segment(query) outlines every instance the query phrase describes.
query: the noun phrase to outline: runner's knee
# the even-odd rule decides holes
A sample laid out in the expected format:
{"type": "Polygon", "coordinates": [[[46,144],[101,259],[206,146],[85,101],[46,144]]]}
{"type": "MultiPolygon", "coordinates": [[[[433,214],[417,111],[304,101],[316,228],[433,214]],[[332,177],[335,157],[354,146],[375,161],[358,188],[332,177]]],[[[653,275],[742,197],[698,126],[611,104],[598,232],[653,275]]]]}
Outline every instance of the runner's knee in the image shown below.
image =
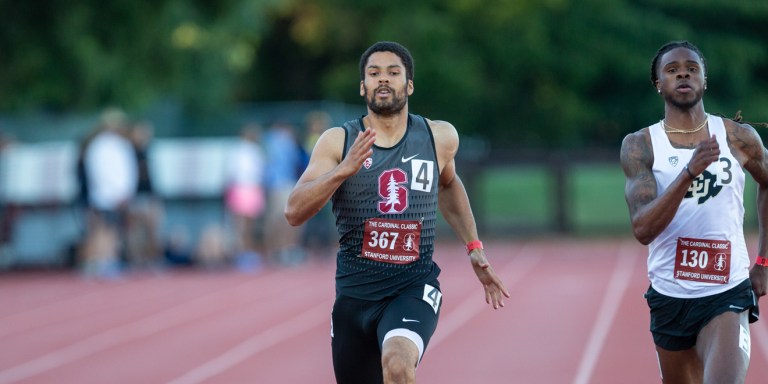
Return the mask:
{"type": "Polygon", "coordinates": [[[392,337],[385,342],[382,354],[382,366],[384,375],[385,383],[410,383],[415,381],[415,371],[418,360],[418,349],[415,344],[411,340],[404,337],[392,337]]]}

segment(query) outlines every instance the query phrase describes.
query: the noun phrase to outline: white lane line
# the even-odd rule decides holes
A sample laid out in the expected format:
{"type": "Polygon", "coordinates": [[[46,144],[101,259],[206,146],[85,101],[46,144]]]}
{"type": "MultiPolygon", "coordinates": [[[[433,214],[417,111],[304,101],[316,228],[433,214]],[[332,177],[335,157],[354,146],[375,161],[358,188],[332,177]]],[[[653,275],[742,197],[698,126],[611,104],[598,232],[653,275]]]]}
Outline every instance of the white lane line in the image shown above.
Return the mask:
{"type": "MultiPolygon", "coordinates": [[[[204,364],[180,377],[169,382],[168,384],[194,384],[202,382],[229,369],[237,364],[262,351],[312,328],[325,321],[329,321],[330,309],[326,303],[318,306],[289,322],[284,323],[260,333],[204,364]]],[[[445,320],[441,319],[440,328],[440,333],[435,335],[430,342],[430,346],[438,344],[483,310],[486,310],[488,305],[483,301],[484,289],[476,289],[476,294],[472,294],[454,309],[445,320]]],[[[505,284],[509,290],[514,284],[537,264],[540,258],[533,257],[516,258],[512,257],[501,273],[497,272],[500,276],[505,276],[505,284]]],[[[522,249],[520,254],[525,255],[527,249],[522,249]]]]}
{"type": "Polygon", "coordinates": [[[71,308],[84,307],[94,299],[98,299],[104,293],[94,292],[89,292],[73,298],[59,299],[50,303],[45,303],[38,306],[30,308],[20,312],[8,314],[0,317],[0,338],[21,332],[26,331],[31,328],[43,326],[50,324],[53,319],[57,319],[56,313],[66,312],[66,308],[71,308]]]}
{"type": "MultiPolygon", "coordinates": [[[[472,292],[469,296],[448,314],[439,320],[438,330],[429,343],[429,348],[432,349],[446,339],[474,317],[484,310],[489,310],[489,304],[485,303],[484,296],[484,289],[481,287],[472,292]]],[[[497,271],[497,275],[501,277],[507,289],[511,292],[514,285],[531,270],[542,259],[533,255],[529,255],[528,246],[524,246],[518,253],[522,257],[511,257],[502,271],[497,271]]],[[[472,279],[474,284],[479,284],[474,277],[472,279]]],[[[510,301],[506,297],[505,301],[510,301]]]]}
{"type": "MultiPolygon", "coordinates": [[[[169,275],[156,278],[140,278],[104,285],[93,281],[88,291],[81,291],[75,296],[41,304],[35,307],[31,307],[23,311],[0,316],[0,338],[10,335],[74,321],[78,318],[86,315],[78,311],[71,311],[72,308],[88,308],[93,311],[109,310],[104,301],[105,296],[110,298],[119,297],[120,302],[126,305],[140,303],[147,300],[144,296],[136,294],[137,286],[141,286],[142,291],[152,292],[152,296],[159,301],[168,297],[178,297],[172,290],[159,292],[171,280],[179,276],[169,275]]],[[[180,285],[193,289],[200,284],[190,284],[187,280],[179,281],[174,280],[169,284],[180,285]]],[[[73,278],[68,283],[72,285],[78,285],[90,283],[73,278]]],[[[274,274],[259,276],[259,280],[270,279],[274,274]]],[[[36,285],[32,285],[29,289],[37,289],[36,285]]],[[[225,289],[232,284],[218,288],[225,289]]]]}
{"type": "MultiPolygon", "coordinates": [[[[151,335],[173,327],[180,323],[192,320],[208,314],[217,309],[211,303],[221,302],[223,297],[235,296],[254,291],[254,286],[260,286],[258,282],[248,281],[236,285],[225,287],[219,290],[180,304],[128,324],[108,329],[81,340],[0,372],[0,384],[9,383],[31,377],[41,373],[78,360],[123,343],[151,335]]],[[[283,289],[279,285],[274,290],[283,289]]]]}
{"type": "Polygon", "coordinates": [[[245,341],[181,376],[169,382],[169,384],[190,384],[199,383],[211,378],[227,370],[260,352],[311,329],[324,322],[328,322],[330,328],[330,304],[324,303],[309,310],[294,318],[253,336],[245,341]]]}
{"type": "Polygon", "coordinates": [[[635,248],[627,243],[622,243],[618,253],[618,260],[605,293],[601,307],[593,327],[573,384],[585,384],[589,383],[600,352],[613,322],[621,301],[624,296],[637,260],[637,252],[635,248]]]}

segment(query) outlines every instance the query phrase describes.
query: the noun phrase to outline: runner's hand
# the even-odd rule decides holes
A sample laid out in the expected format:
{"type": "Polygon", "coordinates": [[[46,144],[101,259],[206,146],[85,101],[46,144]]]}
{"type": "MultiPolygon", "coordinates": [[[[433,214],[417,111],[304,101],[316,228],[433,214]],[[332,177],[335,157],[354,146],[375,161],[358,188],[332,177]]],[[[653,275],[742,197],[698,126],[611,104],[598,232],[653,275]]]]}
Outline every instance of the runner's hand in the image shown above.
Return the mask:
{"type": "Polygon", "coordinates": [[[484,288],[486,303],[492,304],[494,309],[504,307],[503,297],[509,298],[510,294],[505,287],[491,266],[486,257],[483,249],[478,248],[471,251],[469,256],[474,271],[484,288]]]}
{"type": "Polygon", "coordinates": [[[375,141],[376,136],[375,131],[371,128],[367,128],[363,131],[359,132],[348,152],[347,155],[339,165],[338,169],[341,174],[349,177],[357,173],[363,165],[364,161],[372,155],[373,151],[372,147],[375,141]]]}
{"type": "Polygon", "coordinates": [[[720,149],[715,134],[707,139],[700,142],[696,147],[688,166],[689,171],[695,176],[701,174],[712,163],[718,160],[720,155],[720,149]]]}
{"type": "Polygon", "coordinates": [[[768,287],[768,267],[758,265],[754,265],[750,271],[750,279],[752,284],[753,290],[758,297],[766,295],[768,287]]]}

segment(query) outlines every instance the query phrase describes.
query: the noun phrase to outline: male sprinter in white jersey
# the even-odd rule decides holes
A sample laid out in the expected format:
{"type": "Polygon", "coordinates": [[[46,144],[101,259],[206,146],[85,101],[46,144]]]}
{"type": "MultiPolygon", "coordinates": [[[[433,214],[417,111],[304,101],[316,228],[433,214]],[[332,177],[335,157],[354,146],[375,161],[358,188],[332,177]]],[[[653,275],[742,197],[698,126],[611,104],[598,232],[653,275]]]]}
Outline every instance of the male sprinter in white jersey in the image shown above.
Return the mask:
{"type": "Polygon", "coordinates": [[[744,383],[750,356],[749,323],[757,320],[757,297],[765,295],[768,276],[766,271],[768,247],[768,154],[753,126],[706,114],[702,99],[706,86],[706,65],[702,53],[690,42],[676,41],[662,46],[651,63],[651,81],[665,102],[664,118],[660,122],[626,136],[621,147],[621,162],[626,178],[625,193],[635,237],[642,243],[649,246],[648,271],[650,286],[645,296],[650,308],[652,334],[664,383],[744,383]],[[743,231],[743,197],[745,169],[758,184],[759,243],[755,263],[751,268],[743,231]]]}
{"type": "Polygon", "coordinates": [[[331,198],[340,239],[336,275],[336,298],[332,314],[332,356],[337,383],[414,383],[416,368],[436,327],[442,301],[438,277],[440,270],[432,258],[438,206],[445,219],[467,247],[470,262],[485,291],[485,299],[495,309],[504,306],[503,298],[509,293],[486,259],[464,186],[456,173],[454,159],[459,143],[457,131],[451,124],[441,121],[431,121],[408,112],[408,96],[414,92],[414,61],[406,48],[395,42],[378,42],[364,52],[360,61],[360,94],[367,102],[367,115],[326,131],[322,134],[313,150],[309,164],[290,196],[286,209],[286,217],[291,225],[300,225],[318,212],[331,198]]]}

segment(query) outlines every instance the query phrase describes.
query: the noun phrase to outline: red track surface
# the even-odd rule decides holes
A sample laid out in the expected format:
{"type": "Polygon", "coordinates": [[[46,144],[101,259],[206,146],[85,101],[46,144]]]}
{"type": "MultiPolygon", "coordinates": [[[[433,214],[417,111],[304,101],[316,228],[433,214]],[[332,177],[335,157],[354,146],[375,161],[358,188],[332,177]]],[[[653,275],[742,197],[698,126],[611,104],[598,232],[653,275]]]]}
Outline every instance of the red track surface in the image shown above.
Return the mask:
{"type": "MultiPolygon", "coordinates": [[[[296,268],[267,270],[257,274],[186,272],[173,272],[160,275],[129,276],[118,282],[85,281],[75,275],[62,273],[25,273],[0,275],[0,383],[333,383],[329,336],[334,264],[313,262],[296,268]]],[[[435,257],[442,268],[443,308],[440,322],[417,374],[419,383],[656,383],[660,381],[648,325],[648,309],[642,296],[648,284],[645,275],[645,248],[630,239],[618,240],[486,242],[486,248],[495,268],[513,294],[503,309],[495,311],[484,303],[483,293],[459,244],[439,244],[435,257]]],[[[752,324],[752,357],[747,383],[763,383],[768,375],[768,320],[752,324]]]]}

